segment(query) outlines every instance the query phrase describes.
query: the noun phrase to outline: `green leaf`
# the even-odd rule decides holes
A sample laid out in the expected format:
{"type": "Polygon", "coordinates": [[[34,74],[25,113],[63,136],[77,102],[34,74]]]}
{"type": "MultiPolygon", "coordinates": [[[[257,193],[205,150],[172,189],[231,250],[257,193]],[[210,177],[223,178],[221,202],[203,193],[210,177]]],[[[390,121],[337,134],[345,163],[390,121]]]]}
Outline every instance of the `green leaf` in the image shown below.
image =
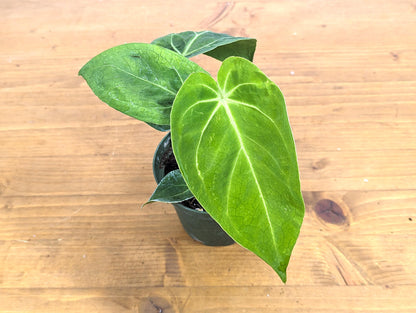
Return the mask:
{"type": "Polygon", "coordinates": [[[184,201],[189,199],[193,197],[193,195],[188,188],[181,174],[180,170],[177,169],[170,172],[162,179],[156,188],[154,192],[146,204],[148,203],[158,201],[156,202],[176,203],[184,201]]]}
{"type": "Polygon", "coordinates": [[[174,33],[155,39],[152,44],[158,45],[176,52],[188,58],[202,53],[222,61],[231,56],[239,56],[252,61],[256,47],[256,39],[243,37],[234,37],[226,34],[216,33],[208,31],[195,32],[193,31],[185,31],[187,32],[174,33]]]}
{"type": "Polygon", "coordinates": [[[180,169],[189,188],[204,208],[236,242],[255,253],[272,266],[284,282],[286,281],[286,270],[292,250],[298,237],[304,213],[304,205],[301,193],[295,147],[288,119],[283,95],[277,86],[251,62],[239,57],[230,57],[224,61],[218,73],[218,85],[210,75],[203,73],[195,73],[189,77],[179,91],[172,108],[171,138],[173,150],[180,169]]]}
{"type": "Polygon", "coordinates": [[[83,76],[94,93],[103,101],[112,107],[130,116],[151,124],[162,125],[169,125],[171,107],[177,92],[187,77],[193,72],[206,72],[195,63],[178,54],[155,45],[140,43],[131,43],[114,47],[101,53],[92,59],[80,70],[79,75],[83,76]]]}
{"type": "Polygon", "coordinates": [[[147,124],[155,129],[160,131],[165,132],[170,130],[170,125],[159,125],[151,123],[147,123],[147,124]]]}

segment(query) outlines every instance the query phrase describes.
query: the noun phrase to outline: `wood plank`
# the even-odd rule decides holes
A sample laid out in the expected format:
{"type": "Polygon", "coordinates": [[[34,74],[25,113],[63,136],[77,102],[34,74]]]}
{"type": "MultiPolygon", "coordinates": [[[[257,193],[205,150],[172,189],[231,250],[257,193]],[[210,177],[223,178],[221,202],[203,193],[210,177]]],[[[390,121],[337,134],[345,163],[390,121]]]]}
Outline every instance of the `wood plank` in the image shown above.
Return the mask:
{"type": "MultiPolygon", "coordinates": [[[[152,286],[212,286],[219,285],[250,286],[254,277],[263,277],[256,285],[281,285],[277,275],[265,264],[251,253],[236,245],[219,248],[206,247],[191,240],[184,232],[172,207],[168,205],[156,204],[139,209],[134,198],[125,198],[125,205],[115,201],[119,197],[67,197],[66,206],[60,197],[46,205],[42,199],[31,198],[32,206],[3,207],[1,222],[0,268],[4,269],[1,285],[10,288],[28,284],[37,288],[61,288],[65,286],[102,287],[108,285],[121,287],[126,285],[139,287],[152,286]],[[50,282],[46,278],[52,275],[61,278],[50,282]],[[131,270],[136,275],[128,275],[131,270]]],[[[416,240],[416,200],[414,191],[382,192],[306,193],[307,214],[289,269],[289,285],[313,284],[318,285],[399,285],[416,284],[415,247],[412,243],[416,240]],[[317,203],[324,198],[333,201],[342,208],[342,223],[337,223],[316,210],[317,203]]]]}
{"type": "MultiPolygon", "coordinates": [[[[3,186],[1,193],[5,196],[45,194],[60,194],[65,195],[77,193],[87,194],[114,193],[119,194],[144,192],[149,193],[154,187],[151,164],[155,147],[161,138],[154,138],[153,142],[143,140],[142,136],[129,145],[122,138],[135,136],[134,128],[127,127],[126,129],[110,127],[100,134],[100,129],[84,129],[77,132],[65,129],[55,132],[47,137],[39,135],[45,131],[32,131],[32,135],[18,137],[11,135],[4,140],[4,147],[11,147],[20,139],[23,145],[20,151],[10,149],[11,153],[0,158],[0,171],[4,174],[0,182],[3,186]],[[56,156],[47,155],[55,150],[56,156]],[[56,187],[51,189],[51,184],[56,187]]],[[[298,152],[303,191],[338,190],[384,190],[399,189],[408,190],[416,188],[416,149],[378,150],[365,151],[352,149],[344,143],[332,142],[332,151],[304,151],[303,140],[298,140],[298,152]]],[[[330,138],[326,138],[326,143],[330,143],[330,138]]]]}
{"type": "Polygon", "coordinates": [[[398,287],[364,286],[350,287],[323,287],[318,289],[311,286],[289,287],[267,287],[209,287],[133,288],[83,289],[34,289],[30,291],[23,289],[4,289],[0,297],[0,309],[7,311],[30,312],[39,312],[46,313],[61,310],[68,312],[139,312],[143,313],[164,312],[168,313],[177,312],[189,313],[210,312],[252,312],[281,311],[293,313],[304,312],[306,307],[309,312],[334,312],[334,308],[339,312],[363,312],[367,313],[392,312],[413,313],[416,308],[414,301],[415,291],[404,286],[398,287]]]}

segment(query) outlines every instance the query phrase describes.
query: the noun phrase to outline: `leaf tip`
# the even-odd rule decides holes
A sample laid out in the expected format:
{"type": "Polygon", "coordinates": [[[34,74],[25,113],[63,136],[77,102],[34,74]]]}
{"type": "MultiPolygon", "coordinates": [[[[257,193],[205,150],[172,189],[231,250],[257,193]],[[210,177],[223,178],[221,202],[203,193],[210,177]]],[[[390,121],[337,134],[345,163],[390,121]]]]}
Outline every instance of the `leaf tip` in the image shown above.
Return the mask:
{"type": "Polygon", "coordinates": [[[85,64],[78,72],[78,76],[83,76],[81,77],[85,78],[84,75],[85,69],[87,64],[85,64]]]}
{"type": "Polygon", "coordinates": [[[286,284],[287,280],[287,276],[286,272],[282,272],[280,271],[278,272],[277,272],[282,281],[282,282],[286,284]]]}
{"type": "Polygon", "coordinates": [[[289,259],[286,260],[275,264],[268,263],[278,275],[282,281],[282,282],[286,284],[287,278],[287,268],[289,263],[289,259]]]}
{"type": "Polygon", "coordinates": [[[140,209],[143,209],[143,207],[153,202],[154,201],[148,200],[147,202],[143,203],[140,207],[140,209]]]}
{"type": "Polygon", "coordinates": [[[287,280],[287,272],[288,260],[287,262],[277,263],[270,263],[266,261],[280,278],[282,282],[286,284],[287,280]]]}

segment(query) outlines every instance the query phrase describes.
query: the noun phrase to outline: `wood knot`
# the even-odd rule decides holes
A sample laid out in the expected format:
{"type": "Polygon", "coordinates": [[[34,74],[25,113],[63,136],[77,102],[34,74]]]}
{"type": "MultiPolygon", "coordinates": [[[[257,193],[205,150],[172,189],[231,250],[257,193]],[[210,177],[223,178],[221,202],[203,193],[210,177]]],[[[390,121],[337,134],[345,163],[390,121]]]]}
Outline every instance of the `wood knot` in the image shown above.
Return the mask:
{"type": "Polygon", "coordinates": [[[341,207],[340,205],[329,199],[321,199],[315,204],[314,209],[318,217],[324,221],[331,224],[340,225],[348,225],[349,223],[347,215],[341,207]]]}
{"type": "Polygon", "coordinates": [[[149,297],[144,299],[141,303],[139,312],[146,313],[173,313],[175,310],[167,300],[161,297],[155,296],[151,296],[149,297]]]}
{"type": "Polygon", "coordinates": [[[7,188],[7,185],[0,182],[0,195],[4,193],[7,188]]]}
{"type": "Polygon", "coordinates": [[[13,204],[9,202],[8,202],[4,204],[3,209],[5,212],[9,212],[13,210],[13,204]]]}
{"type": "Polygon", "coordinates": [[[324,168],[330,163],[329,160],[330,159],[324,158],[321,159],[312,163],[312,166],[311,166],[313,170],[320,170],[324,168]]]}
{"type": "Polygon", "coordinates": [[[396,52],[392,52],[394,51],[390,52],[391,58],[392,56],[393,61],[398,61],[400,58],[399,54],[396,52]]]}

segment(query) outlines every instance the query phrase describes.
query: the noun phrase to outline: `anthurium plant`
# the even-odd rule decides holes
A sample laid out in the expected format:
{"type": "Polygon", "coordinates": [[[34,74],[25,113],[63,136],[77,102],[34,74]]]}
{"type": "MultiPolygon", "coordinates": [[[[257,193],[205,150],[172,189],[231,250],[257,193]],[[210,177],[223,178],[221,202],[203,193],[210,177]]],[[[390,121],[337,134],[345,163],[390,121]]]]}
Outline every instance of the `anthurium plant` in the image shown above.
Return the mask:
{"type": "Polygon", "coordinates": [[[289,123],[284,99],[280,89],[252,62],[257,40],[251,38],[239,37],[205,31],[199,32],[187,31],[158,38],[151,43],[131,43],[113,47],[92,58],[79,72],[96,95],[108,105],[161,131],[170,131],[172,147],[179,169],[171,172],[162,179],[149,201],[181,202],[194,196],[210,216],[239,244],[255,253],[272,267],[285,283],[289,259],[298,236],[304,215],[304,204],[300,189],[299,175],[294,141],[289,123]],[[209,73],[188,58],[199,54],[205,54],[222,62],[215,81],[209,73]]]}

